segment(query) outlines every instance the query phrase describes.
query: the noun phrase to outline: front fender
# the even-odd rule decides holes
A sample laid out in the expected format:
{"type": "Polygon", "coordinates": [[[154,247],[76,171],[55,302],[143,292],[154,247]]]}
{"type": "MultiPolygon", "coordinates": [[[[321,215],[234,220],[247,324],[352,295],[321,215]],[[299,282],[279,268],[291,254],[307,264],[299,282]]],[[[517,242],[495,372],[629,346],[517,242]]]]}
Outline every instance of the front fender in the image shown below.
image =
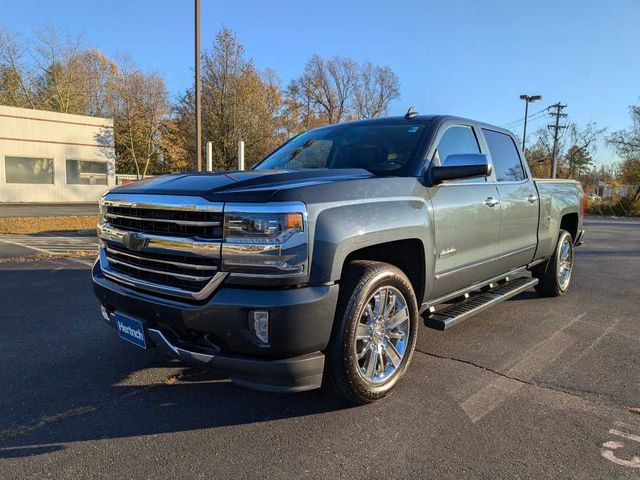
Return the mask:
{"type": "Polygon", "coordinates": [[[399,240],[417,239],[422,242],[425,254],[424,264],[433,268],[434,262],[433,230],[430,207],[423,199],[413,197],[400,199],[365,200],[360,202],[317,205],[311,208],[318,209],[310,212],[310,217],[315,218],[315,226],[311,259],[310,279],[314,284],[339,281],[345,260],[350,253],[366,247],[399,240]]]}

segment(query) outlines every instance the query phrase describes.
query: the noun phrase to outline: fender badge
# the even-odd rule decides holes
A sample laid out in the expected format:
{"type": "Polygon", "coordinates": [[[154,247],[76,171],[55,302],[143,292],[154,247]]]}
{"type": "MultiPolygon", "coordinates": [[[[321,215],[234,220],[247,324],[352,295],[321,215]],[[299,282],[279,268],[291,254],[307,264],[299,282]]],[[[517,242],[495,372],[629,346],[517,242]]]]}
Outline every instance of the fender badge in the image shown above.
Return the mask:
{"type": "Polygon", "coordinates": [[[450,247],[445,249],[444,249],[440,252],[439,256],[440,258],[456,254],[457,253],[457,249],[454,247],[450,247]]]}

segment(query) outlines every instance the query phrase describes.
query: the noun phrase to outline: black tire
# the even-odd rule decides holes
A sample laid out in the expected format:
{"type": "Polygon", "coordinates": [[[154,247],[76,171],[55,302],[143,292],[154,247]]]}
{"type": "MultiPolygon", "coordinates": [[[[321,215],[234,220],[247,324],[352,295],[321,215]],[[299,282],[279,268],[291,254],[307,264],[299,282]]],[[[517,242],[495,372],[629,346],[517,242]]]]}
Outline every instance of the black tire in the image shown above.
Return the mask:
{"type": "MultiPolygon", "coordinates": [[[[404,273],[394,266],[382,262],[364,261],[353,261],[346,268],[341,284],[337,309],[330,341],[326,354],[327,364],[325,371],[326,386],[345,399],[356,404],[365,404],[384,398],[396,388],[408,368],[414,352],[417,335],[418,321],[418,308],[412,285],[404,273]],[[356,354],[357,346],[356,329],[363,326],[362,320],[367,308],[367,304],[375,299],[374,295],[384,286],[385,295],[394,302],[389,301],[390,308],[398,309],[397,300],[405,301],[409,319],[403,322],[403,329],[408,323],[408,332],[402,341],[404,355],[395,367],[390,357],[377,357],[374,363],[384,371],[385,367],[395,368],[387,379],[374,383],[364,380],[358,361],[371,362],[369,357],[359,360],[356,354]]],[[[388,343],[394,341],[385,336],[380,342],[389,347],[388,343]]],[[[372,346],[370,355],[375,356],[372,346]]],[[[386,354],[388,349],[381,347],[386,354]]]]}
{"type": "Polygon", "coordinates": [[[566,242],[570,247],[571,263],[573,266],[573,253],[574,249],[573,240],[571,234],[564,230],[560,230],[558,239],[554,253],[547,261],[532,268],[532,272],[533,276],[539,279],[539,283],[534,287],[539,296],[546,297],[555,297],[563,295],[567,292],[570,286],[571,278],[571,270],[567,283],[563,285],[559,280],[558,269],[563,246],[566,242]]]}

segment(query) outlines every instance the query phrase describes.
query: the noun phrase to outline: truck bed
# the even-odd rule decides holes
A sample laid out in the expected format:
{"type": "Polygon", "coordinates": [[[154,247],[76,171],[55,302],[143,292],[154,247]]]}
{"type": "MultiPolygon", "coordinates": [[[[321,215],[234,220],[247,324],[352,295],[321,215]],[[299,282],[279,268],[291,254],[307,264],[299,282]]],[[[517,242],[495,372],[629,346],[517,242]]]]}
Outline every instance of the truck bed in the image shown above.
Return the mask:
{"type": "Polygon", "coordinates": [[[580,208],[583,192],[580,183],[574,180],[560,179],[534,179],[534,183],[538,192],[539,203],[538,245],[535,256],[536,259],[550,256],[554,250],[560,227],[560,220],[569,213],[575,221],[575,228],[578,232],[581,228],[582,217],[580,213],[580,208]]]}

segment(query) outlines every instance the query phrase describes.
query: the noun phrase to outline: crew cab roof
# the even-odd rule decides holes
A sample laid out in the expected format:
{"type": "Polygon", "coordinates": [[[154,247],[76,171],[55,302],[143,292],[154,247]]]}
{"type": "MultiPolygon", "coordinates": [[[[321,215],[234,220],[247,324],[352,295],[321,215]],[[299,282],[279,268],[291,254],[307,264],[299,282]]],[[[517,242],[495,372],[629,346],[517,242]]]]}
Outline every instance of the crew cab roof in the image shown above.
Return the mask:
{"type": "MultiPolygon", "coordinates": [[[[343,123],[340,125],[358,125],[381,124],[431,124],[434,128],[445,122],[450,122],[476,125],[481,128],[486,128],[513,136],[512,132],[503,128],[490,124],[484,122],[462,117],[451,115],[434,114],[432,115],[417,115],[411,118],[406,118],[403,116],[396,116],[382,117],[370,119],[357,120],[343,123]]],[[[317,128],[317,130],[334,126],[333,124],[317,128]]]]}

